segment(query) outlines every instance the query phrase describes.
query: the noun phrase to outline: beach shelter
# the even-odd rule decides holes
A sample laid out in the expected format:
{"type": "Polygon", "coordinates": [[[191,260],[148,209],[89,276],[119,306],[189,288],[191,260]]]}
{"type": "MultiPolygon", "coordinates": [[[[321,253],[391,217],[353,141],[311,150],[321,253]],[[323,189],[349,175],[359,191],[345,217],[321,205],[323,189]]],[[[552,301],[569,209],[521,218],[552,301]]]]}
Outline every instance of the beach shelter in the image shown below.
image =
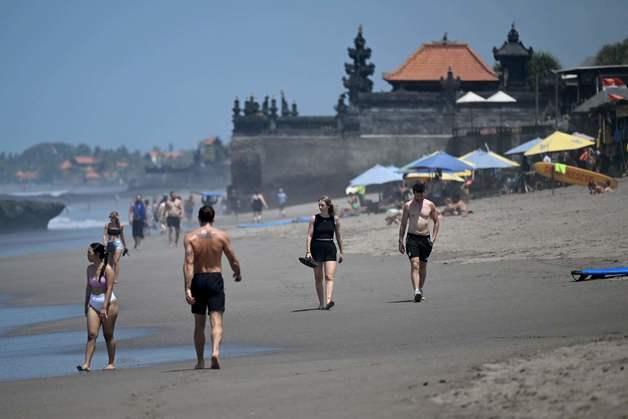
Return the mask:
{"type": "Polygon", "coordinates": [[[360,186],[379,185],[396,181],[402,181],[402,175],[397,167],[393,166],[382,166],[378,164],[354,178],[349,182],[350,186],[360,186]]]}
{"type": "Polygon", "coordinates": [[[505,152],[504,154],[507,155],[522,154],[529,150],[532,147],[541,142],[542,142],[542,139],[538,137],[517,146],[505,152]]]}
{"type": "Polygon", "coordinates": [[[473,92],[470,91],[466,93],[463,96],[456,100],[457,105],[458,104],[471,103],[479,103],[486,102],[486,99],[473,92]]]}
{"type": "Polygon", "coordinates": [[[624,87],[609,87],[599,92],[575,108],[574,112],[581,113],[585,113],[590,112],[600,107],[619,101],[628,101],[628,88],[624,87]]]}
{"type": "Polygon", "coordinates": [[[516,99],[502,91],[497,92],[486,99],[486,102],[491,103],[513,103],[517,102],[516,99]]]}
{"type": "Polygon", "coordinates": [[[501,169],[518,167],[519,164],[498,154],[491,151],[486,151],[481,149],[477,149],[460,157],[460,159],[473,165],[476,170],[485,169],[501,169]]]}
{"type": "Polygon", "coordinates": [[[547,137],[540,143],[532,147],[523,154],[526,156],[538,155],[538,154],[558,152],[578,149],[594,145],[594,142],[581,137],[572,135],[560,131],[556,131],[547,137]]]}
{"type": "Polygon", "coordinates": [[[433,171],[440,170],[446,172],[461,172],[467,170],[471,170],[475,169],[472,165],[442,151],[437,151],[407,164],[401,168],[401,172],[426,171],[432,170],[433,171]]]}

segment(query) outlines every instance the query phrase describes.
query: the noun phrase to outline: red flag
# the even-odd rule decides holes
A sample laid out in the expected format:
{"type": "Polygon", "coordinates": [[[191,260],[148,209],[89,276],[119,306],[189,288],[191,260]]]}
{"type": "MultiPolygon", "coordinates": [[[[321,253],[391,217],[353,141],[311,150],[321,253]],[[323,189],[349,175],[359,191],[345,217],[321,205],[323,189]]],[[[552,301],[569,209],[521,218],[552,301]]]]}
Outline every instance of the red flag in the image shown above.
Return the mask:
{"type": "Polygon", "coordinates": [[[602,81],[603,88],[604,90],[610,87],[626,87],[626,86],[622,79],[618,78],[603,78],[602,81]]]}

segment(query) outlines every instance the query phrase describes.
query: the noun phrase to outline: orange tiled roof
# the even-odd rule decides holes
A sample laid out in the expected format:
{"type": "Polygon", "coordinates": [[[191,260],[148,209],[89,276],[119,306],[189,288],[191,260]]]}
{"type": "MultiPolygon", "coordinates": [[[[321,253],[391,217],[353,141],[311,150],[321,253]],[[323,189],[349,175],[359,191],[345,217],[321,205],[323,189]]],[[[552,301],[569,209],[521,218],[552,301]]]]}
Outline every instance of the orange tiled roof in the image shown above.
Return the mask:
{"type": "Polygon", "coordinates": [[[68,160],[64,160],[59,166],[59,169],[62,170],[68,170],[72,167],[72,163],[68,160]]]}
{"type": "Polygon", "coordinates": [[[96,160],[94,157],[90,156],[75,156],[74,159],[77,164],[82,165],[91,165],[95,164],[96,160]]]}
{"type": "Polygon", "coordinates": [[[92,180],[99,179],[101,176],[96,171],[92,170],[87,170],[84,175],[85,179],[92,180]]]}
{"type": "Polygon", "coordinates": [[[18,170],[15,175],[15,177],[19,180],[34,180],[38,178],[38,172],[34,171],[26,171],[18,170]]]}
{"type": "Polygon", "coordinates": [[[442,42],[435,42],[422,45],[404,64],[395,71],[385,74],[384,80],[389,81],[439,81],[441,77],[446,78],[448,69],[452,69],[454,77],[459,77],[463,81],[498,81],[496,74],[466,43],[442,42]]]}

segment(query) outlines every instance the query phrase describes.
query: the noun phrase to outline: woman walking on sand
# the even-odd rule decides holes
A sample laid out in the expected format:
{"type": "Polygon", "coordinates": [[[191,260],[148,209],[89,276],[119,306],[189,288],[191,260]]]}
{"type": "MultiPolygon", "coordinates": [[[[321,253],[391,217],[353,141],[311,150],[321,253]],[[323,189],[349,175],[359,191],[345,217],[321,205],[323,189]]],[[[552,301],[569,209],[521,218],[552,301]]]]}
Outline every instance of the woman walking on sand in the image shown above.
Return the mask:
{"type": "Polygon", "coordinates": [[[128,253],[124,233],[124,227],[120,222],[118,211],[112,211],[109,215],[109,221],[104,228],[104,242],[106,245],[106,249],[108,257],[107,263],[113,268],[115,276],[113,282],[118,283],[119,269],[119,264],[121,256],[128,253]]]}
{"type": "Polygon", "coordinates": [[[107,263],[107,255],[105,247],[100,243],[93,243],[88,246],[87,257],[90,263],[87,269],[87,278],[84,307],[87,324],[87,339],[84,363],[76,367],[80,371],[90,371],[92,358],[95,350],[96,341],[101,325],[106,343],[108,354],[108,363],[104,369],[109,370],[115,369],[115,359],[116,343],[114,339],[114,331],[119,309],[117,298],[113,292],[114,276],[114,271],[107,263]]]}
{"type": "Polygon", "coordinates": [[[315,287],[319,302],[319,309],[324,310],[330,310],[335,304],[333,299],[334,279],[337,263],[341,263],[343,259],[343,248],[340,230],[340,222],[339,217],[335,216],[333,203],[329,197],[323,196],[318,200],[319,213],[311,217],[308,228],[306,243],[306,258],[314,260],[317,264],[314,268],[315,287]],[[339,255],[334,242],[334,233],[338,244],[339,255]],[[324,287],[323,279],[326,282],[324,287]]]}

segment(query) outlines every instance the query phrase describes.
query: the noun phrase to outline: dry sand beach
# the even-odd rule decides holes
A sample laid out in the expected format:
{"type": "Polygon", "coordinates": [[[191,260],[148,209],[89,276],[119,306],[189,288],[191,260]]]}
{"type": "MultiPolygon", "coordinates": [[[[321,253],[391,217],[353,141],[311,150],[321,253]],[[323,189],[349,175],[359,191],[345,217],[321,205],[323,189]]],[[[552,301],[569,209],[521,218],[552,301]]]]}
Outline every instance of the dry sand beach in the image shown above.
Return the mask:
{"type": "MultiPolygon", "coordinates": [[[[412,303],[407,258],[396,251],[398,225],[387,226],[382,215],[366,215],[342,219],[347,259],[337,270],[336,305],[332,311],[316,311],[312,273],[296,261],[304,249],[306,224],[246,229],[228,228],[242,263],[243,283],[235,284],[225,263],[227,301],[225,344],[271,350],[234,357],[226,351],[222,371],[193,371],[192,317],[184,300],[181,270],[183,250],[168,248],[164,238],[152,236],[141,250],[124,259],[117,293],[121,308],[119,328],[147,328],[151,333],[119,342],[119,360],[129,351],[177,347],[189,352],[182,359],[135,368],[120,368],[112,373],[96,371],[84,375],[71,372],[81,357],[67,364],[68,375],[0,383],[2,417],[102,418],[214,418],[497,417],[628,417],[628,281],[623,279],[573,282],[568,271],[582,267],[627,266],[628,237],[628,182],[621,180],[618,192],[595,196],[578,187],[483,199],[471,202],[469,217],[446,217],[430,262],[425,303],[412,303]]],[[[85,249],[76,251],[0,258],[0,295],[7,296],[12,306],[40,306],[59,304],[81,304],[84,290],[85,249]]],[[[76,317],[17,327],[8,333],[13,336],[69,331],[84,333],[84,318],[76,317]]],[[[313,205],[289,208],[289,215],[313,214],[313,205]]],[[[83,336],[72,345],[82,351],[83,336]]],[[[96,352],[104,352],[102,341],[96,352]]]]}

